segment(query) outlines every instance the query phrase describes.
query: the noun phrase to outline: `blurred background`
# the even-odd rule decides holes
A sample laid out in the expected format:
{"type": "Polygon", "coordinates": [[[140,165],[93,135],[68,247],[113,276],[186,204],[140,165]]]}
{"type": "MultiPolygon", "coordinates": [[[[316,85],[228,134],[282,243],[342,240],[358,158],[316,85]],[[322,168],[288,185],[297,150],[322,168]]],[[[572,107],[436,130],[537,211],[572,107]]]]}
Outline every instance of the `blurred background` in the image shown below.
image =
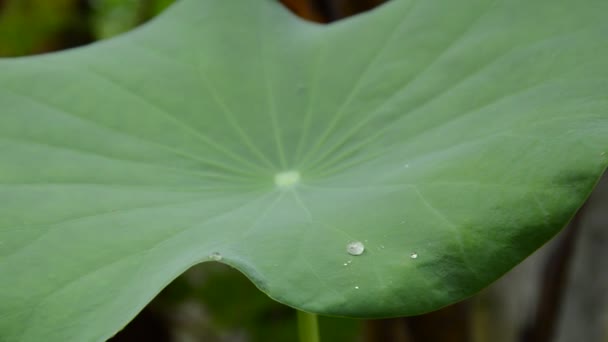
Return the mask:
{"type": "MultiPolygon", "coordinates": [[[[608,177],[604,176],[592,196],[562,233],[501,279],[474,297],[432,313],[414,317],[379,320],[359,320],[321,317],[320,321],[322,340],[328,342],[352,341],[411,342],[449,341],[464,342],[570,342],[608,342],[608,177]]],[[[194,342],[297,341],[296,315],[293,309],[275,302],[262,293],[242,274],[226,266],[216,263],[207,263],[192,268],[169,285],[122,331],[110,341],[194,342]]],[[[83,45],[101,39],[107,39],[136,27],[162,12],[173,0],[0,0],[0,57],[12,57],[50,52],[83,45]]],[[[327,23],[368,10],[381,4],[384,0],[283,0],[284,5],[296,14],[308,20],[327,23]]]]}

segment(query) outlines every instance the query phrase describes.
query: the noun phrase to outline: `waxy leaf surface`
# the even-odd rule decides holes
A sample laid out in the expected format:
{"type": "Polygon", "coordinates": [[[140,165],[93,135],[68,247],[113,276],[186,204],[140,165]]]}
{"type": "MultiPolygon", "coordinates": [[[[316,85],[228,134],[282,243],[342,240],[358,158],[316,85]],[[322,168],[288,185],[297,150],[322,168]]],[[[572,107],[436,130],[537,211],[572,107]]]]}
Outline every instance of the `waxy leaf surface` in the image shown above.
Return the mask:
{"type": "Polygon", "coordinates": [[[103,341],[118,331],[166,285],[194,264],[215,259],[238,268],[271,298],[306,311],[352,317],[381,317],[420,314],[469,297],[499,277],[557,233],[580,207],[608,163],[608,2],[604,0],[460,0],[394,0],[369,13],[326,26],[305,22],[270,0],[182,0],[150,23],[120,37],[78,49],[35,57],[0,60],[0,341],[103,341]]]}

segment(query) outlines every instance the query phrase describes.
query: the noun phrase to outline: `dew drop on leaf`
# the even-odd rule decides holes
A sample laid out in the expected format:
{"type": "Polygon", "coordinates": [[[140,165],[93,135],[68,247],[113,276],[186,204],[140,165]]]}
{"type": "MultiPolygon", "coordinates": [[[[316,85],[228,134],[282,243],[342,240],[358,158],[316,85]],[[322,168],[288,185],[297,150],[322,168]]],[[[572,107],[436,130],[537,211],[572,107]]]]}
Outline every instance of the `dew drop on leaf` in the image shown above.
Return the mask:
{"type": "Polygon", "coordinates": [[[411,254],[410,257],[410,258],[415,259],[419,258],[418,257],[418,253],[415,252],[411,254]]]}
{"type": "Polygon", "coordinates": [[[215,252],[210,255],[209,254],[209,259],[216,261],[221,261],[223,258],[221,254],[217,252],[215,252]]]}
{"type": "Polygon", "coordinates": [[[361,255],[364,252],[365,248],[363,243],[359,241],[354,241],[356,242],[350,242],[347,246],[347,251],[350,255],[357,256],[361,255]]]}

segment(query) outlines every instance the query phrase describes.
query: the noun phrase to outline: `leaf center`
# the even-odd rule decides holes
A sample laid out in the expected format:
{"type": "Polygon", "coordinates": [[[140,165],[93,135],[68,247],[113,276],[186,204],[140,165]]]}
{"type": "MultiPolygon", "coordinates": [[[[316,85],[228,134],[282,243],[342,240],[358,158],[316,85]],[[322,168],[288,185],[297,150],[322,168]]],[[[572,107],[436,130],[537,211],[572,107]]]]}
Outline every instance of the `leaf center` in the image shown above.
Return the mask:
{"type": "Polygon", "coordinates": [[[297,171],[288,171],[284,172],[278,173],[275,176],[275,184],[280,188],[290,188],[296,185],[300,182],[300,173],[297,171]]]}

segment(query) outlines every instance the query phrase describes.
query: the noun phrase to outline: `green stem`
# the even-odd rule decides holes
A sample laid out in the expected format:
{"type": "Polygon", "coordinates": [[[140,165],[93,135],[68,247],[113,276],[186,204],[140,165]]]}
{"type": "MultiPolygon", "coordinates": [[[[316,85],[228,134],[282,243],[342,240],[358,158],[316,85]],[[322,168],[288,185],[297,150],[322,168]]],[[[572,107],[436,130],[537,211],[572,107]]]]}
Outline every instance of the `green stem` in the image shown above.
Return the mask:
{"type": "Polygon", "coordinates": [[[320,342],[318,323],[316,314],[309,313],[302,311],[297,310],[298,320],[299,334],[300,342],[320,342]]]}

